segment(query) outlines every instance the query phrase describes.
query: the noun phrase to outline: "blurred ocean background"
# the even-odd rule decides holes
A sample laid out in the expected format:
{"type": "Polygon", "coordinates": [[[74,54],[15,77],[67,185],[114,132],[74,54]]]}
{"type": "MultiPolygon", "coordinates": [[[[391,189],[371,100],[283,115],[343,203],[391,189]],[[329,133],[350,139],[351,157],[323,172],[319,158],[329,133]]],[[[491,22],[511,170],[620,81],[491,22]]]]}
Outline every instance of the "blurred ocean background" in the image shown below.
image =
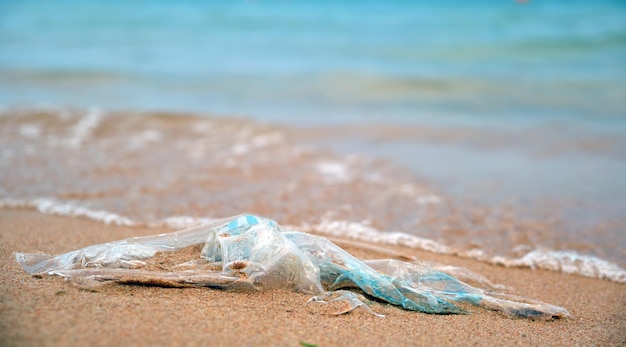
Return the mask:
{"type": "MultiPolygon", "coordinates": [[[[99,108],[107,111],[191,113],[229,119],[240,118],[292,129],[317,130],[321,137],[307,135],[317,146],[347,155],[357,154],[392,162],[456,201],[459,208],[477,203],[493,207],[511,206],[523,218],[559,220],[532,246],[558,248],[558,239],[577,240],[577,245],[561,246],[624,264],[626,245],[626,4],[622,1],[494,1],[159,1],[31,1],[0,1],[0,102],[6,114],[22,108],[99,108]]],[[[29,194],[4,186],[5,197],[22,198],[29,194]]],[[[481,243],[490,236],[469,237],[464,241],[481,243]]],[[[27,126],[21,135],[38,133],[27,126]]]]}
{"type": "Polygon", "coordinates": [[[4,103],[45,103],[128,108],[184,110],[245,115],[256,118],[300,123],[385,121],[448,124],[462,121],[483,126],[494,123],[510,126],[558,121],[612,129],[623,125],[626,71],[626,5],[621,1],[534,1],[523,4],[504,0],[494,1],[244,1],[60,1],[2,1],[0,7],[0,100],[4,103]]]}

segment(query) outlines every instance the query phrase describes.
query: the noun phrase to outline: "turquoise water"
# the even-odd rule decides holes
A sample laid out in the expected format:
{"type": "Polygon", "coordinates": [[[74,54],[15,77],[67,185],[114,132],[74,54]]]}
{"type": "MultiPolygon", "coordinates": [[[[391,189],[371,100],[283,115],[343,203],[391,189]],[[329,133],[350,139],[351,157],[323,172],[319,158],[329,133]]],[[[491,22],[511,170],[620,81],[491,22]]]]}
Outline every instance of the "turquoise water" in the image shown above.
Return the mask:
{"type": "Polygon", "coordinates": [[[522,5],[513,1],[329,2],[273,1],[186,2],[148,1],[26,1],[1,3],[0,14],[0,103],[47,103],[134,109],[163,109],[235,114],[284,122],[420,121],[454,123],[457,118],[470,117],[472,121],[543,121],[547,119],[597,119],[623,122],[626,84],[626,5],[619,1],[572,2],[568,1],[537,1],[522,5]]]}

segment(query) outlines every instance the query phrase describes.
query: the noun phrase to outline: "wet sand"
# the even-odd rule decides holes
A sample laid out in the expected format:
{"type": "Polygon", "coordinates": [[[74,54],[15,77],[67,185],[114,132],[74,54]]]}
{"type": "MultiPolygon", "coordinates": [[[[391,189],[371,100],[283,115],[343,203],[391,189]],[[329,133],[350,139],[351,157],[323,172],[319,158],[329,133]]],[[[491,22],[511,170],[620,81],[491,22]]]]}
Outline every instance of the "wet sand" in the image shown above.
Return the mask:
{"type": "Polygon", "coordinates": [[[504,268],[466,259],[395,247],[385,247],[390,253],[340,241],[339,245],[360,258],[387,258],[392,254],[399,254],[437,262],[465,267],[484,275],[494,282],[513,287],[515,294],[562,306],[570,311],[572,318],[552,321],[534,321],[509,318],[499,313],[475,308],[471,315],[431,315],[406,311],[392,306],[376,303],[371,308],[387,316],[381,319],[362,310],[339,316],[330,315],[323,305],[306,304],[309,295],[280,291],[245,293],[199,288],[180,289],[124,285],[107,285],[94,290],[84,290],[58,277],[35,278],[22,271],[12,255],[15,251],[59,253],[98,243],[134,236],[154,234],[170,230],[116,227],[77,218],[50,216],[27,210],[2,209],[0,213],[0,346],[61,345],[65,346],[102,345],[260,345],[295,346],[306,343],[322,346],[441,345],[624,345],[626,341],[626,292],[624,285],[602,280],[538,270],[504,268]]]}
{"type": "MultiPolygon", "coordinates": [[[[219,217],[250,213],[298,226],[338,222],[358,223],[383,232],[399,231],[438,242],[457,251],[488,257],[500,256],[512,261],[534,250],[572,251],[625,267],[623,231],[626,227],[622,189],[616,177],[624,176],[592,161],[573,165],[559,156],[545,160],[545,170],[534,164],[545,159],[529,158],[518,161],[522,153],[533,152],[532,148],[562,148],[569,156],[581,154],[589,159],[614,155],[613,163],[621,163],[624,142],[606,138],[608,151],[578,153],[578,137],[570,136],[554,145],[549,144],[553,132],[548,129],[528,139],[523,134],[495,133],[466,128],[431,128],[420,125],[406,126],[390,124],[305,128],[266,124],[250,119],[174,113],[147,113],[64,108],[40,109],[15,109],[0,111],[0,206],[33,206],[32,200],[54,200],[52,206],[69,204],[78,208],[113,213],[140,223],[154,223],[174,216],[219,217]],[[442,147],[481,148],[478,152],[457,152],[451,157],[439,156],[442,147]],[[599,186],[618,199],[591,199],[589,194],[599,186]],[[555,192],[553,182],[566,182],[560,187],[569,193],[587,187],[577,198],[555,192]],[[531,183],[543,172],[549,173],[548,187],[531,183]],[[581,181],[567,179],[566,172],[589,177],[581,181]],[[484,167],[486,171],[469,171],[466,167],[484,167]],[[598,185],[592,177],[605,177],[598,185]],[[499,153],[506,146],[515,151],[499,153]]],[[[562,263],[567,260],[551,255],[544,263],[562,263]]],[[[613,276],[617,271],[611,271],[596,276],[613,276]]]]}

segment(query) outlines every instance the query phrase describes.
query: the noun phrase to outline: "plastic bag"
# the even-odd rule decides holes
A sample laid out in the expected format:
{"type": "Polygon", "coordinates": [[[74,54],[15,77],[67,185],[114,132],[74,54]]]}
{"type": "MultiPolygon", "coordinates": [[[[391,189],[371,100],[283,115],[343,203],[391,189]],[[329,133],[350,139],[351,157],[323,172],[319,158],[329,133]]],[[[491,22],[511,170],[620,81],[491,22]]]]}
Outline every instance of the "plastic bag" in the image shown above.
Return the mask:
{"type": "MultiPolygon", "coordinates": [[[[274,221],[250,215],[243,215],[176,232],[144,237],[138,237],[88,247],[56,256],[41,254],[16,253],[16,259],[26,272],[36,275],[46,274],[62,276],[88,286],[103,282],[131,283],[181,287],[190,286],[201,286],[240,290],[284,289],[314,294],[311,301],[322,302],[344,300],[348,305],[346,312],[358,307],[363,307],[375,314],[364,302],[364,295],[410,310],[428,313],[447,314],[468,313],[456,303],[464,303],[504,312],[512,316],[538,319],[565,318],[570,314],[563,308],[508,295],[490,292],[469,285],[424,263],[408,263],[395,260],[361,261],[325,238],[301,232],[284,230],[274,221]],[[178,251],[196,245],[203,246],[194,259],[180,263],[162,271],[150,269],[150,261],[158,255],[178,251]]],[[[484,277],[476,276],[479,281],[485,282],[484,277]]]]}

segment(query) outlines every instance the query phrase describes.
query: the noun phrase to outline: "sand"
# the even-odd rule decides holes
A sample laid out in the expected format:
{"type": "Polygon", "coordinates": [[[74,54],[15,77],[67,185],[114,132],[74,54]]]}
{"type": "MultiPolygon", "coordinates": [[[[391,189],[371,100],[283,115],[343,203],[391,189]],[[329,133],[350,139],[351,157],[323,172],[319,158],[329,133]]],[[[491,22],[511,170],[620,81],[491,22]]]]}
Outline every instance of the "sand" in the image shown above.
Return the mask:
{"type": "Polygon", "coordinates": [[[612,282],[546,271],[504,268],[466,259],[395,247],[385,247],[388,252],[339,241],[341,246],[361,258],[387,258],[392,254],[411,256],[421,259],[465,267],[484,275],[494,282],[515,288],[514,294],[536,299],[564,307],[572,314],[571,318],[551,321],[535,321],[509,318],[497,312],[474,308],[471,315],[432,315],[407,311],[392,306],[375,303],[372,308],[387,317],[379,318],[361,310],[338,316],[330,315],[324,305],[306,304],[310,295],[281,291],[259,292],[232,292],[203,288],[168,288],[127,285],[106,285],[93,290],[82,289],[58,277],[33,277],[21,270],[15,260],[12,252],[43,252],[56,254],[86,246],[133,236],[154,234],[170,230],[115,227],[83,219],[44,215],[34,211],[3,209],[0,214],[0,346],[27,346],[196,345],[235,346],[248,345],[297,346],[308,344],[323,346],[452,345],[626,345],[626,286],[612,282]]]}

